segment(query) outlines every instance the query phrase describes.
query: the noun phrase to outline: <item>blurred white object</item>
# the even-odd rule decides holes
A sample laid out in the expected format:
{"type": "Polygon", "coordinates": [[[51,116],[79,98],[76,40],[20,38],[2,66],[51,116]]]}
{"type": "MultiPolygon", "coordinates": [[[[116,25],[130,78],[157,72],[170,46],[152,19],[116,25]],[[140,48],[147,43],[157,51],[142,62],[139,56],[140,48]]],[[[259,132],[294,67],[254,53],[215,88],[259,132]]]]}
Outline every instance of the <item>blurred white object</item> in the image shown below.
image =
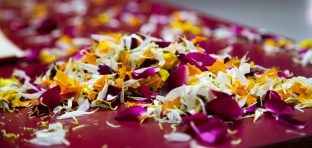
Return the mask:
{"type": "Polygon", "coordinates": [[[0,63],[2,59],[5,59],[19,57],[23,57],[25,54],[25,52],[23,51],[15,45],[5,36],[1,30],[0,31],[0,63]]]}

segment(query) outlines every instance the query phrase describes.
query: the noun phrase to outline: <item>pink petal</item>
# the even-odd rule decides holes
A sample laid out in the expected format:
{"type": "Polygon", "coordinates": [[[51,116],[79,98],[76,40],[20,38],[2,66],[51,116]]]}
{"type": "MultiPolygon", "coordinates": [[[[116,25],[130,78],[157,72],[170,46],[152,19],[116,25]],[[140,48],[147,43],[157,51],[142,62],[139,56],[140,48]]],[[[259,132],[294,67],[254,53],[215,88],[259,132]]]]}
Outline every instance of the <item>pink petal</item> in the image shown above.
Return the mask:
{"type": "Polygon", "coordinates": [[[193,129],[197,137],[202,141],[209,144],[213,144],[218,142],[222,140],[226,135],[228,127],[223,121],[217,118],[212,118],[208,120],[207,119],[205,123],[200,124],[196,124],[193,122],[190,123],[191,128],[193,129]]]}
{"type": "Polygon", "coordinates": [[[271,112],[275,114],[287,114],[295,111],[294,107],[282,100],[279,94],[275,91],[269,91],[271,90],[267,91],[266,95],[264,99],[264,108],[271,112]]]}
{"type": "Polygon", "coordinates": [[[287,103],[282,100],[272,99],[265,101],[264,104],[264,108],[269,111],[275,114],[281,115],[291,113],[295,111],[294,107],[287,103]]]}
{"type": "Polygon", "coordinates": [[[151,75],[157,73],[159,70],[159,68],[150,67],[150,68],[145,69],[144,71],[140,72],[133,71],[132,75],[134,79],[146,78],[151,75]]]}
{"type": "Polygon", "coordinates": [[[124,110],[118,112],[117,117],[116,115],[115,119],[120,120],[139,120],[140,116],[144,114],[145,112],[146,114],[146,109],[141,107],[135,106],[131,107],[130,107],[124,110]]]}
{"type": "MultiPolygon", "coordinates": [[[[224,93],[218,92],[217,98],[206,104],[206,110],[214,115],[226,120],[236,120],[244,113],[242,109],[239,105],[233,98],[233,97],[224,93]]],[[[215,94],[218,91],[214,91],[215,94]]]]}
{"type": "Polygon", "coordinates": [[[182,57],[182,61],[189,63],[196,66],[198,68],[203,71],[207,71],[208,70],[207,67],[213,65],[213,64],[215,61],[216,60],[207,54],[195,52],[190,52],[192,53],[189,53],[183,56],[180,57],[182,57]]]}

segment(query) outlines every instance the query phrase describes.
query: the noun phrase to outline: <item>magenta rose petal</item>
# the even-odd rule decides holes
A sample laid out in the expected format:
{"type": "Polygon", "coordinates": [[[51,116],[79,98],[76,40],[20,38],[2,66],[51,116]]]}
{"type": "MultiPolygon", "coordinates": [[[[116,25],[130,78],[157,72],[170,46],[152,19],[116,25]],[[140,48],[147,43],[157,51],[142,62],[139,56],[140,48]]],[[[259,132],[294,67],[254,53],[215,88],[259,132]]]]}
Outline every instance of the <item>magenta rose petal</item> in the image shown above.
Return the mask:
{"type": "Polygon", "coordinates": [[[222,140],[225,136],[227,132],[228,126],[221,120],[217,118],[212,118],[208,120],[207,119],[205,123],[199,124],[195,124],[194,122],[190,122],[190,125],[191,127],[194,131],[197,137],[202,141],[206,143],[211,144],[217,143],[217,142],[222,140]]]}
{"type": "Polygon", "coordinates": [[[246,109],[246,113],[254,113],[255,112],[257,108],[257,104],[253,104],[255,105],[248,106],[246,109]]]}
{"type": "Polygon", "coordinates": [[[183,116],[182,118],[182,122],[185,124],[189,124],[190,122],[194,122],[196,124],[200,124],[204,123],[208,120],[208,116],[206,114],[200,113],[196,113],[196,114],[189,116],[183,116]]]}
{"type": "Polygon", "coordinates": [[[207,54],[195,52],[192,52],[187,54],[183,56],[182,55],[182,60],[186,62],[196,66],[198,68],[203,71],[208,71],[207,67],[213,65],[213,64],[215,61],[216,60],[207,54]]]}
{"type": "Polygon", "coordinates": [[[275,91],[269,90],[266,92],[265,99],[264,97],[265,101],[268,100],[274,99],[277,100],[281,100],[281,99],[280,95],[275,91]]]}
{"type": "Polygon", "coordinates": [[[287,114],[295,111],[294,107],[282,100],[281,99],[280,95],[277,92],[273,91],[267,91],[267,93],[264,100],[264,108],[269,111],[275,114],[281,115],[283,114],[287,114]]]}
{"type": "Polygon", "coordinates": [[[146,85],[142,84],[139,88],[139,91],[144,98],[151,98],[151,95],[149,87],[146,85]]]}
{"type": "Polygon", "coordinates": [[[299,129],[301,129],[305,128],[307,122],[301,121],[295,119],[290,117],[291,116],[283,115],[278,115],[280,116],[276,116],[275,118],[277,121],[277,122],[287,126],[299,129]]]}
{"type": "Polygon", "coordinates": [[[144,68],[136,70],[134,70],[132,74],[133,78],[137,79],[146,78],[151,75],[157,73],[159,70],[159,68],[151,67],[147,67],[149,68],[144,68]]]}
{"type": "Polygon", "coordinates": [[[276,74],[280,77],[284,77],[285,79],[289,79],[291,77],[289,75],[285,74],[286,73],[279,71],[281,72],[279,72],[276,74]]]}
{"type": "Polygon", "coordinates": [[[40,95],[39,99],[39,103],[43,105],[48,107],[51,110],[55,109],[54,108],[60,104],[61,100],[61,96],[60,94],[61,90],[60,86],[56,86],[54,87],[47,90],[47,91],[40,95]]]}
{"type": "Polygon", "coordinates": [[[160,91],[161,95],[165,95],[171,90],[178,87],[183,85],[186,84],[187,80],[187,67],[185,65],[181,65],[173,71],[164,83],[160,91]]]}
{"type": "Polygon", "coordinates": [[[215,96],[217,97],[215,98],[234,98],[232,96],[227,94],[223,92],[212,90],[211,89],[211,93],[215,96]]]}
{"type": "Polygon", "coordinates": [[[217,96],[217,98],[206,104],[206,110],[214,115],[226,120],[236,120],[244,113],[242,109],[239,105],[233,98],[232,96],[228,95],[223,93],[221,98],[217,96]]]}
{"type": "Polygon", "coordinates": [[[135,106],[133,106],[119,112],[118,113],[116,117],[115,118],[115,119],[120,120],[139,120],[140,116],[144,114],[145,112],[146,114],[146,109],[141,107],[135,106]]]}
{"type": "Polygon", "coordinates": [[[294,107],[289,104],[288,104],[282,100],[272,99],[270,100],[268,100],[264,102],[264,108],[269,111],[275,114],[278,114],[279,115],[291,113],[295,111],[294,107]]]}

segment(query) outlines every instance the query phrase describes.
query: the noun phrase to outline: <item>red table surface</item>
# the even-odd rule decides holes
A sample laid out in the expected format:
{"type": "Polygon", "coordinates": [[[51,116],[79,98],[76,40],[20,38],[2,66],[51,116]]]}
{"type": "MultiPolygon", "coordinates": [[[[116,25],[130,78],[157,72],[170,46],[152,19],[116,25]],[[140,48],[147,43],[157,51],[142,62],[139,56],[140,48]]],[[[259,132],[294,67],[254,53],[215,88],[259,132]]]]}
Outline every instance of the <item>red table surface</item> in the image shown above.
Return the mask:
{"type": "MultiPolygon", "coordinates": [[[[141,124],[134,121],[118,121],[114,119],[117,111],[101,110],[93,114],[84,116],[77,118],[80,124],[87,124],[88,126],[75,130],[69,130],[66,137],[71,143],[69,147],[99,147],[106,145],[109,147],[159,147],[191,147],[189,142],[178,143],[166,141],[163,137],[164,133],[169,133],[172,129],[166,124],[164,130],[160,130],[158,124],[151,119],[141,124]],[[119,128],[113,128],[107,125],[106,121],[122,126],[119,128]]],[[[251,118],[240,120],[231,125],[231,129],[237,129],[238,133],[233,137],[227,137],[225,141],[211,146],[226,147],[243,147],[266,146],[274,144],[279,144],[276,146],[298,146],[297,144],[303,145],[312,143],[309,139],[312,134],[312,109],[305,109],[305,113],[297,112],[294,113],[294,117],[307,122],[306,128],[301,130],[287,127],[276,122],[274,118],[270,115],[266,114],[254,123],[251,118]],[[243,140],[237,145],[231,145],[230,140],[234,138],[243,140]],[[286,130],[291,130],[304,133],[307,136],[291,133],[287,133],[286,130]]],[[[291,56],[285,53],[270,56],[264,55],[260,48],[260,43],[249,43],[243,42],[234,45],[233,56],[242,57],[248,50],[250,59],[256,63],[263,66],[268,67],[276,66],[283,70],[288,69],[298,75],[308,76],[312,76],[312,66],[304,67],[291,62],[291,56]]],[[[11,113],[0,111],[0,122],[4,122],[6,125],[0,125],[0,129],[4,129],[8,132],[18,133],[22,135],[15,142],[11,142],[2,137],[0,139],[0,147],[40,147],[42,146],[33,145],[23,141],[22,139],[30,139],[33,132],[21,130],[21,127],[27,127],[40,128],[37,124],[41,120],[53,122],[58,121],[54,118],[37,118],[29,119],[27,114],[31,109],[20,109],[22,110],[11,113]]],[[[4,29],[10,39],[23,49],[35,47],[24,42],[22,37],[15,36],[8,28],[7,23],[0,21],[0,26],[4,29]]],[[[8,77],[11,75],[13,68],[22,68],[26,66],[18,63],[0,65],[0,77],[8,77]]],[[[111,31],[136,32],[137,28],[130,28],[122,27],[117,30],[110,30],[98,28],[88,28],[83,32],[82,36],[87,36],[91,33],[95,33],[99,31],[111,31]]],[[[231,25],[232,23],[208,16],[201,16],[208,26],[215,26],[220,24],[231,25]]],[[[42,72],[41,64],[37,62],[32,62],[26,65],[29,70],[26,72],[31,75],[35,75],[42,72]]],[[[209,40],[205,42],[204,47],[213,53],[217,49],[224,46],[222,42],[209,40]]],[[[181,9],[152,3],[148,1],[147,4],[152,7],[159,7],[166,13],[181,9]]],[[[69,126],[74,128],[75,124],[71,123],[72,119],[59,120],[69,126]]],[[[62,16],[53,16],[61,23],[62,16]]],[[[185,131],[185,126],[180,126],[179,131],[185,131]]],[[[124,3],[128,1],[115,1],[110,3],[115,4],[119,2],[124,3]]],[[[65,145],[53,146],[56,147],[65,147],[65,145]]]]}

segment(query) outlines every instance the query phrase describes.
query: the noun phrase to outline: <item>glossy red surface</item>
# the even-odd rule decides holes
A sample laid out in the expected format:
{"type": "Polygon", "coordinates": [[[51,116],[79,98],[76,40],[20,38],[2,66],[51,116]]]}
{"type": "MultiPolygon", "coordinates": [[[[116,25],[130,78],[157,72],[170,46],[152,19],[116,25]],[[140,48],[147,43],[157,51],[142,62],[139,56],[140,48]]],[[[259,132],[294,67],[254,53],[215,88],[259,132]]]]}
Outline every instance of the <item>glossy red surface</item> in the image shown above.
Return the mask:
{"type": "MultiPolygon", "coordinates": [[[[69,130],[66,137],[71,143],[70,147],[100,147],[104,145],[111,147],[175,147],[181,148],[190,146],[189,142],[180,143],[170,142],[166,141],[163,137],[164,133],[169,133],[172,129],[166,124],[164,131],[160,130],[158,124],[151,119],[141,124],[134,121],[118,121],[114,119],[117,111],[99,110],[96,113],[77,118],[80,125],[85,124],[88,126],[75,130],[69,130]],[[113,128],[107,125],[105,121],[122,126],[119,128],[113,128]]],[[[307,122],[307,128],[299,130],[287,127],[276,122],[272,116],[267,114],[254,123],[251,119],[243,119],[230,126],[233,129],[237,129],[238,133],[232,137],[228,137],[224,142],[210,146],[231,147],[250,147],[268,145],[304,137],[303,135],[291,133],[287,133],[286,130],[291,130],[304,133],[308,136],[312,136],[312,109],[306,109],[304,113],[298,112],[294,112],[294,117],[307,122]],[[230,143],[231,139],[242,139],[241,143],[235,146],[230,143]]],[[[51,122],[55,122],[56,118],[37,118],[29,119],[28,116],[29,109],[22,109],[13,113],[0,112],[0,122],[6,123],[4,125],[0,124],[0,129],[4,129],[8,132],[18,133],[21,135],[15,142],[11,142],[2,137],[0,139],[0,147],[40,147],[23,141],[23,139],[27,139],[31,138],[31,132],[22,130],[21,127],[25,127],[40,128],[37,123],[42,120],[51,122]]],[[[277,66],[281,69],[288,69],[298,75],[308,76],[312,76],[312,67],[310,66],[304,68],[299,65],[295,64],[291,61],[291,56],[285,53],[270,56],[264,55],[260,48],[259,44],[242,42],[234,45],[233,55],[241,57],[248,51],[250,59],[254,61],[258,64],[267,67],[277,66]]],[[[0,66],[0,77],[9,77],[12,72],[12,69],[17,67],[22,68],[26,66],[28,70],[27,73],[31,75],[37,75],[44,70],[43,66],[37,62],[32,62],[25,65],[20,63],[6,64],[0,66]]],[[[0,22],[0,25],[15,43],[24,49],[38,46],[40,45],[31,45],[24,41],[22,37],[16,36],[9,30],[6,22],[0,22]]],[[[207,16],[202,16],[208,26],[214,26],[221,24],[229,25],[231,23],[207,16]]],[[[223,43],[210,40],[204,44],[204,47],[213,53],[220,47],[223,47],[223,43]]],[[[153,7],[161,8],[162,12],[169,12],[178,9],[156,4],[151,5],[149,1],[146,5],[153,7]]],[[[87,36],[91,33],[102,31],[108,31],[107,29],[95,28],[85,28],[84,32],[82,32],[82,36],[87,36]]],[[[137,27],[131,28],[121,27],[116,30],[108,30],[111,31],[136,32],[137,27]]],[[[75,127],[71,119],[61,120],[66,126],[75,127]]],[[[55,16],[60,23],[63,20],[62,16],[55,16]]],[[[185,131],[185,127],[180,126],[178,130],[185,131]]],[[[56,147],[65,147],[65,145],[53,146],[56,147]]],[[[109,2],[115,5],[118,2],[109,2]]],[[[120,5],[127,2],[123,1],[120,5]]]]}

